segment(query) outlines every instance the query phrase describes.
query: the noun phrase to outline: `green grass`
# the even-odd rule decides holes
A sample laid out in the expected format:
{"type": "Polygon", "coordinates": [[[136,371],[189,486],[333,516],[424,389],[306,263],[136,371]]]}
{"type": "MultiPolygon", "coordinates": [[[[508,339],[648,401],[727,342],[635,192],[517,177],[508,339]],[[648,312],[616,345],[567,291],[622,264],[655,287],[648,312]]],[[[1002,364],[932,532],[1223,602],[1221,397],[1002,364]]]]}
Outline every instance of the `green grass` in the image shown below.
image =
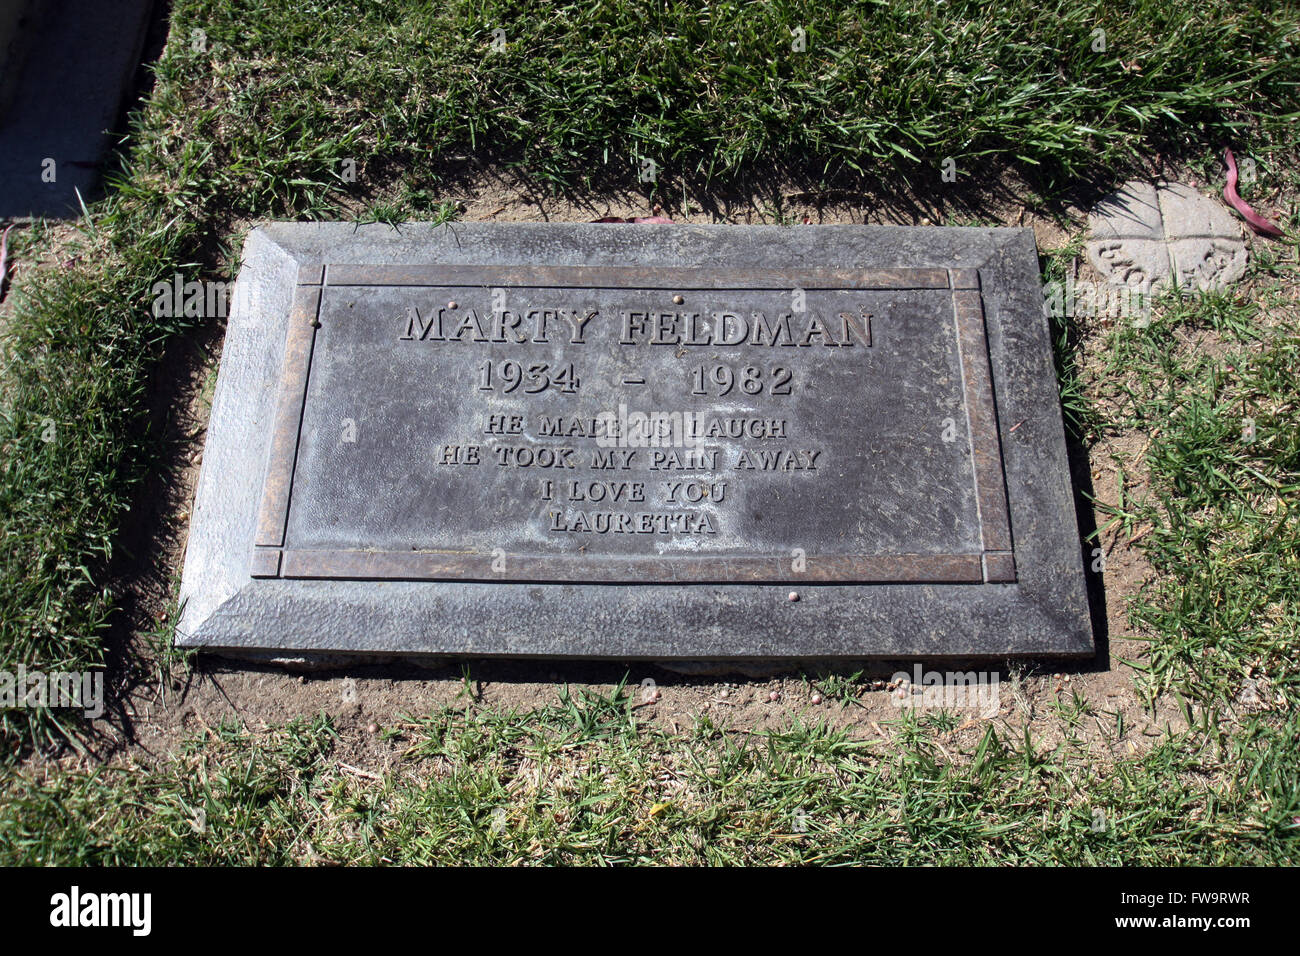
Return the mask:
{"type": "Polygon", "coordinates": [[[1236,137],[1256,122],[1265,134],[1286,136],[1295,111],[1297,18],[1285,4],[1074,1],[919,3],[602,3],[554,6],[540,3],[359,4],[199,3],[178,4],[173,21],[187,30],[202,29],[219,52],[176,51],[182,67],[201,75],[211,70],[234,91],[192,122],[212,142],[214,158],[242,193],[250,170],[262,175],[250,198],[265,205],[292,195],[294,211],[325,211],[333,185],[329,164],[351,155],[369,175],[372,163],[406,164],[408,187],[417,188],[456,151],[510,160],[536,180],[564,188],[609,178],[622,185],[648,156],[667,178],[699,182],[788,163],[814,175],[847,169],[877,176],[882,165],[902,160],[936,181],[941,160],[993,157],[1044,166],[1053,174],[1100,170],[1161,140],[1180,141],[1206,134],[1236,137]],[[805,31],[806,50],[795,52],[794,28],[805,31]],[[492,49],[495,29],[504,31],[505,49],[492,49]]]}
{"type": "MultiPolygon", "coordinates": [[[[1258,159],[1265,182],[1295,185],[1300,9],[1264,2],[767,3],[693,4],[374,3],[177,0],[170,39],[108,198],[91,207],[69,265],[22,275],[5,332],[0,436],[0,668],[82,669],[102,664],[104,627],[115,606],[107,574],[141,479],[164,455],[145,427],[145,401],[164,346],[208,320],[154,318],[150,288],[161,278],[231,278],[243,224],[261,218],[452,219],[461,179],[482,163],[510,167],[545,190],[639,190],[664,203],[784,177],[826,184],[911,182],[920,189],[978,190],[972,172],[1020,168],[1045,196],[1085,178],[1103,187],[1156,151],[1192,161],[1212,180],[1223,141],[1258,159]],[[655,160],[658,183],[638,183],[641,158],[655,160]],[[954,158],[957,184],[940,183],[941,163],[954,158]],[[807,51],[791,50],[793,27],[806,31],[807,51]]],[[[936,742],[952,721],[935,715],[899,726],[894,742],[872,746],[805,727],[743,740],[706,724],[678,738],[634,726],[623,702],[584,700],[530,715],[443,711],[401,729],[409,763],[384,781],[357,780],[336,766],[327,725],[296,725],[260,735],[229,726],[151,768],[10,773],[0,805],[0,845],[10,861],[548,860],[1273,861],[1295,861],[1295,671],[1297,526],[1296,342],[1270,314],[1295,315],[1295,246],[1255,259],[1258,295],[1164,302],[1150,328],[1113,327],[1099,370],[1079,359],[1090,324],[1061,322],[1057,351],[1068,420],[1088,442],[1121,429],[1150,431],[1151,494],[1108,504],[1118,522],[1149,529],[1141,545],[1160,576],[1131,609],[1151,651],[1140,663],[1150,693],[1177,692],[1193,728],[1102,771],[1074,745],[1036,754],[1032,740],[988,740],[966,752],[936,742]],[[524,757],[573,780],[549,795],[508,786],[524,757]],[[660,761],[685,779],[685,790],[652,818],[660,761]],[[1210,329],[1228,351],[1202,355],[1177,346],[1183,332],[1210,329]],[[1098,804],[1119,827],[1100,836],[1087,827],[1098,804]],[[493,807],[504,808],[507,836],[484,835],[493,807]],[[787,832],[795,808],[807,814],[809,834],[787,832]],[[1255,438],[1239,441],[1244,417],[1255,419],[1255,438]]],[[[35,709],[0,713],[4,753],[59,746],[77,727],[57,712],[35,709]]],[[[49,241],[42,226],[11,235],[21,262],[49,241]]],[[[1107,718],[1072,700],[1059,708],[1065,728],[1107,718]]],[[[830,700],[854,700],[852,678],[819,683],[830,700]]],[[[1068,254],[1048,259],[1048,278],[1064,276],[1068,254]]]]}
{"type": "MultiPolygon", "coordinates": [[[[328,720],[300,721],[259,736],[232,725],[216,728],[184,753],[153,768],[106,767],[89,773],[22,774],[0,805],[0,862],[22,864],[519,864],[849,864],[1065,864],[1276,863],[1297,861],[1294,774],[1288,754],[1270,745],[1275,730],[1251,721],[1220,751],[1187,738],[1168,738],[1143,758],[1105,767],[1074,736],[1041,753],[1030,742],[1001,739],[991,726],[964,760],[955,762],[941,740],[910,717],[889,726],[891,740],[861,741],[812,723],[752,736],[728,734],[705,720],[677,736],[637,726],[630,695],[619,689],[608,698],[580,692],[553,706],[523,713],[448,708],[386,731],[389,743],[402,756],[393,772],[362,775],[330,755],[335,736],[328,720]]],[[[1293,737],[1300,728],[1293,712],[1279,730],[1293,737]]]]}
{"type": "Polygon", "coordinates": [[[1239,698],[1246,678],[1259,671],[1278,704],[1296,700],[1300,677],[1295,660],[1295,643],[1300,631],[1300,516],[1294,507],[1300,487],[1300,445],[1294,424],[1298,397],[1294,374],[1300,360],[1300,337],[1276,329],[1256,348],[1231,350],[1221,358],[1185,358],[1145,397],[1142,414],[1161,421],[1161,439],[1153,444],[1147,460],[1161,481],[1152,500],[1136,505],[1137,519],[1154,527],[1143,548],[1162,581],[1131,610],[1133,623],[1160,638],[1151,642],[1150,670],[1160,685],[1217,704],[1239,698]]]}

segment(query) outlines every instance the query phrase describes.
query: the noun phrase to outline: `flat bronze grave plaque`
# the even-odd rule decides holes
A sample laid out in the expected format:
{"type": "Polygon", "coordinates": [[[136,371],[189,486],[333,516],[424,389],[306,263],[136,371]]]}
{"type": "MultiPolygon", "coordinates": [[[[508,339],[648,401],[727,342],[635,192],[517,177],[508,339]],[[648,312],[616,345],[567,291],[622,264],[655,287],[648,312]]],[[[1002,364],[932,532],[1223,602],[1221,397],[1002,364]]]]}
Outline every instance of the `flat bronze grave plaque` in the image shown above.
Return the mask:
{"type": "Polygon", "coordinates": [[[670,659],[1058,655],[1090,654],[1092,638],[1047,326],[1041,311],[1033,236],[1029,230],[552,225],[374,226],[273,223],[249,236],[222,359],[184,573],[181,645],[279,653],[401,653],[670,659]]]}

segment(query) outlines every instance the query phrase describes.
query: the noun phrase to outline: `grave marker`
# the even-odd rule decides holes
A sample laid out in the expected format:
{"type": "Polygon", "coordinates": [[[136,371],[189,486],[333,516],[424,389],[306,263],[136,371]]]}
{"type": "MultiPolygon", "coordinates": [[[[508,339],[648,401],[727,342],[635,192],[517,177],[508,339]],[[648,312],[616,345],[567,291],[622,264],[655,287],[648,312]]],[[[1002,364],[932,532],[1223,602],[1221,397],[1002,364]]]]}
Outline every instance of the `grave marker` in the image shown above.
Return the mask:
{"type": "Polygon", "coordinates": [[[184,573],[180,644],[224,650],[641,658],[757,658],[1091,654],[1092,640],[1057,391],[1030,230],[462,224],[444,227],[271,224],[249,236],[222,360],[184,573]]]}

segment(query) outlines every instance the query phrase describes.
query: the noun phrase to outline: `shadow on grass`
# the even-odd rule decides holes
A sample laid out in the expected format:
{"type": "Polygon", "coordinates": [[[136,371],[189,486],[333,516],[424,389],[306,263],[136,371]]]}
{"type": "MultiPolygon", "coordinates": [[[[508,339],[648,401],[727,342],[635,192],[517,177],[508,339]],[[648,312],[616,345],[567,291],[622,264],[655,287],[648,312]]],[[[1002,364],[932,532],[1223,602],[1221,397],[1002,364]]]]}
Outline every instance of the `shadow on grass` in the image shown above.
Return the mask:
{"type": "MultiPolygon", "coordinates": [[[[756,220],[795,225],[790,209],[797,207],[831,215],[853,210],[858,221],[903,225],[1019,225],[1006,216],[1026,209],[1069,229],[1078,209],[1087,209],[1126,178],[1157,178],[1164,174],[1164,162],[1133,163],[1096,181],[1064,180],[1024,163],[1011,166],[990,161],[958,171],[956,181],[946,182],[940,169],[883,167],[869,178],[851,170],[819,171],[794,163],[774,165],[722,184],[662,175],[657,182],[634,183],[608,169],[597,169],[581,186],[566,186],[530,175],[525,158],[506,156],[485,160],[467,156],[449,158],[426,170],[414,170],[400,163],[372,164],[365,184],[336,197],[340,207],[369,222],[366,212],[380,206],[409,220],[431,217],[442,200],[481,193],[486,189],[509,189],[547,221],[553,221],[547,208],[558,203],[584,212],[584,221],[606,215],[611,208],[662,209],[664,216],[702,216],[716,223],[748,223],[756,220]]],[[[811,225],[825,221],[814,214],[811,225]]]]}

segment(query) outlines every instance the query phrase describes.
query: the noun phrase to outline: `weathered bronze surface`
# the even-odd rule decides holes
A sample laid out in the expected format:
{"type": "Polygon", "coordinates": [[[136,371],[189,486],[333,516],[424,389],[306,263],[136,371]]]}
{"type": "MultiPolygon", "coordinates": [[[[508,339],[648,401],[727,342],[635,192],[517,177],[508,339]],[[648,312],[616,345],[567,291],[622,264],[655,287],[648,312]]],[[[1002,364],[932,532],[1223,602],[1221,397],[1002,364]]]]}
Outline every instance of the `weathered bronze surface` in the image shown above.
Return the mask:
{"type": "MultiPolygon", "coordinates": [[[[271,460],[262,501],[257,547],[285,549],[278,567],[259,554],[257,576],[355,579],[649,582],[985,582],[984,554],[1010,552],[1011,542],[978,277],[973,270],[659,270],[631,267],[397,267],[330,264],[300,276],[290,322],[271,460]]],[[[1015,580],[1008,567],[997,566],[996,581],[1015,580]]]]}

